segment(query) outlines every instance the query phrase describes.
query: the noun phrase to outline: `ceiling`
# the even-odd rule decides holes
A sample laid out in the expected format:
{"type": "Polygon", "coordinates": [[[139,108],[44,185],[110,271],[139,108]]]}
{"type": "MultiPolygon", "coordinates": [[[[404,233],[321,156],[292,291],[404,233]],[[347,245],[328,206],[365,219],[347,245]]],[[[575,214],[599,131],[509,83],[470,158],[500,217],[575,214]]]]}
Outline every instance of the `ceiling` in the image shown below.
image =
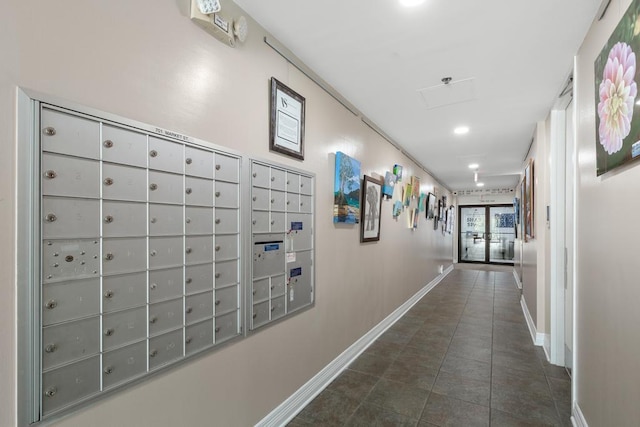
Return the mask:
{"type": "Polygon", "coordinates": [[[413,8],[402,7],[397,0],[335,0],[313,1],[287,0],[235,0],[243,9],[406,151],[425,166],[440,182],[451,190],[475,189],[474,175],[467,165],[477,162],[479,179],[487,189],[515,187],[531,142],[537,121],[544,120],[566,83],[572,67],[573,58],[597,12],[602,0],[483,0],[428,0],[413,8]],[[465,135],[454,135],[454,128],[463,125],[471,130],[465,135]],[[446,86],[441,82],[443,77],[451,77],[451,82],[446,86]]]}

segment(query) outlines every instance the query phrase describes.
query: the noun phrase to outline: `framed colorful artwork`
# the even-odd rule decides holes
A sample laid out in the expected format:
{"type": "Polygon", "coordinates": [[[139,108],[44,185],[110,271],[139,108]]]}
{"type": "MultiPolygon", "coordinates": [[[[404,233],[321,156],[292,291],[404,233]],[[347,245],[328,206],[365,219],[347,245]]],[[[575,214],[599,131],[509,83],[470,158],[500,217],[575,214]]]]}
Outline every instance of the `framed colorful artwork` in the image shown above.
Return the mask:
{"type": "Polygon", "coordinates": [[[335,164],[334,197],[333,222],[353,224],[358,223],[360,218],[360,170],[361,166],[360,162],[352,158],[341,152],[337,152],[335,164]]]}

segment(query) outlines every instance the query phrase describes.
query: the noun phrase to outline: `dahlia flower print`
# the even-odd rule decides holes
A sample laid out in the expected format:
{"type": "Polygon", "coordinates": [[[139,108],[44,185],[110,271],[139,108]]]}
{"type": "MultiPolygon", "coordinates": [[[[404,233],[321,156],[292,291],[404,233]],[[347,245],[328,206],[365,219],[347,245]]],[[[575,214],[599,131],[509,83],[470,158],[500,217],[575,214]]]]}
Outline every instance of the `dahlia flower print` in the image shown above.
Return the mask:
{"type": "Polygon", "coordinates": [[[600,120],[599,131],[600,143],[609,155],[621,151],[623,144],[623,140],[630,132],[634,104],[637,93],[637,86],[634,80],[636,69],[636,55],[628,44],[619,41],[610,50],[603,73],[603,79],[599,87],[598,115],[600,120]]]}

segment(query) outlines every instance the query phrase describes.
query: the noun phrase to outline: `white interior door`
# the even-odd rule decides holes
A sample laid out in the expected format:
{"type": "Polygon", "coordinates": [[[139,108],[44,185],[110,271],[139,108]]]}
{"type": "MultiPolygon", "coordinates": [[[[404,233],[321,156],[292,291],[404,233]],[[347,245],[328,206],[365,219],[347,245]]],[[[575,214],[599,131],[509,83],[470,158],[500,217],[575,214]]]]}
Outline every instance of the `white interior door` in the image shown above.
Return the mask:
{"type": "Polygon", "coordinates": [[[574,214],[574,198],[575,172],[575,151],[574,128],[574,103],[570,102],[566,110],[566,119],[565,172],[565,246],[565,265],[564,334],[565,366],[570,370],[572,369],[573,341],[573,294],[574,285],[573,281],[574,269],[574,229],[575,225],[574,214]]]}

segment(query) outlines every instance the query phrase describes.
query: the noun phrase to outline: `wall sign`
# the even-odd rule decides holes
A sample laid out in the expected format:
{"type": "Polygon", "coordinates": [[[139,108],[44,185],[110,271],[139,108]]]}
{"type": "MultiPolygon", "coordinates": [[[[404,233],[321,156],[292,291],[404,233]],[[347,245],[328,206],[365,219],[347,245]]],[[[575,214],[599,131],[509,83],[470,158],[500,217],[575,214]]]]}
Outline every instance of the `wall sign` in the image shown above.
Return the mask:
{"type": "Polygon", "coordinates": [[[272,77],[271,82],[270,128],[270,150],[275,151],[304,161],[304,132],[305,110],[305,98],[300,95],[276,79],[272,77]]]}

